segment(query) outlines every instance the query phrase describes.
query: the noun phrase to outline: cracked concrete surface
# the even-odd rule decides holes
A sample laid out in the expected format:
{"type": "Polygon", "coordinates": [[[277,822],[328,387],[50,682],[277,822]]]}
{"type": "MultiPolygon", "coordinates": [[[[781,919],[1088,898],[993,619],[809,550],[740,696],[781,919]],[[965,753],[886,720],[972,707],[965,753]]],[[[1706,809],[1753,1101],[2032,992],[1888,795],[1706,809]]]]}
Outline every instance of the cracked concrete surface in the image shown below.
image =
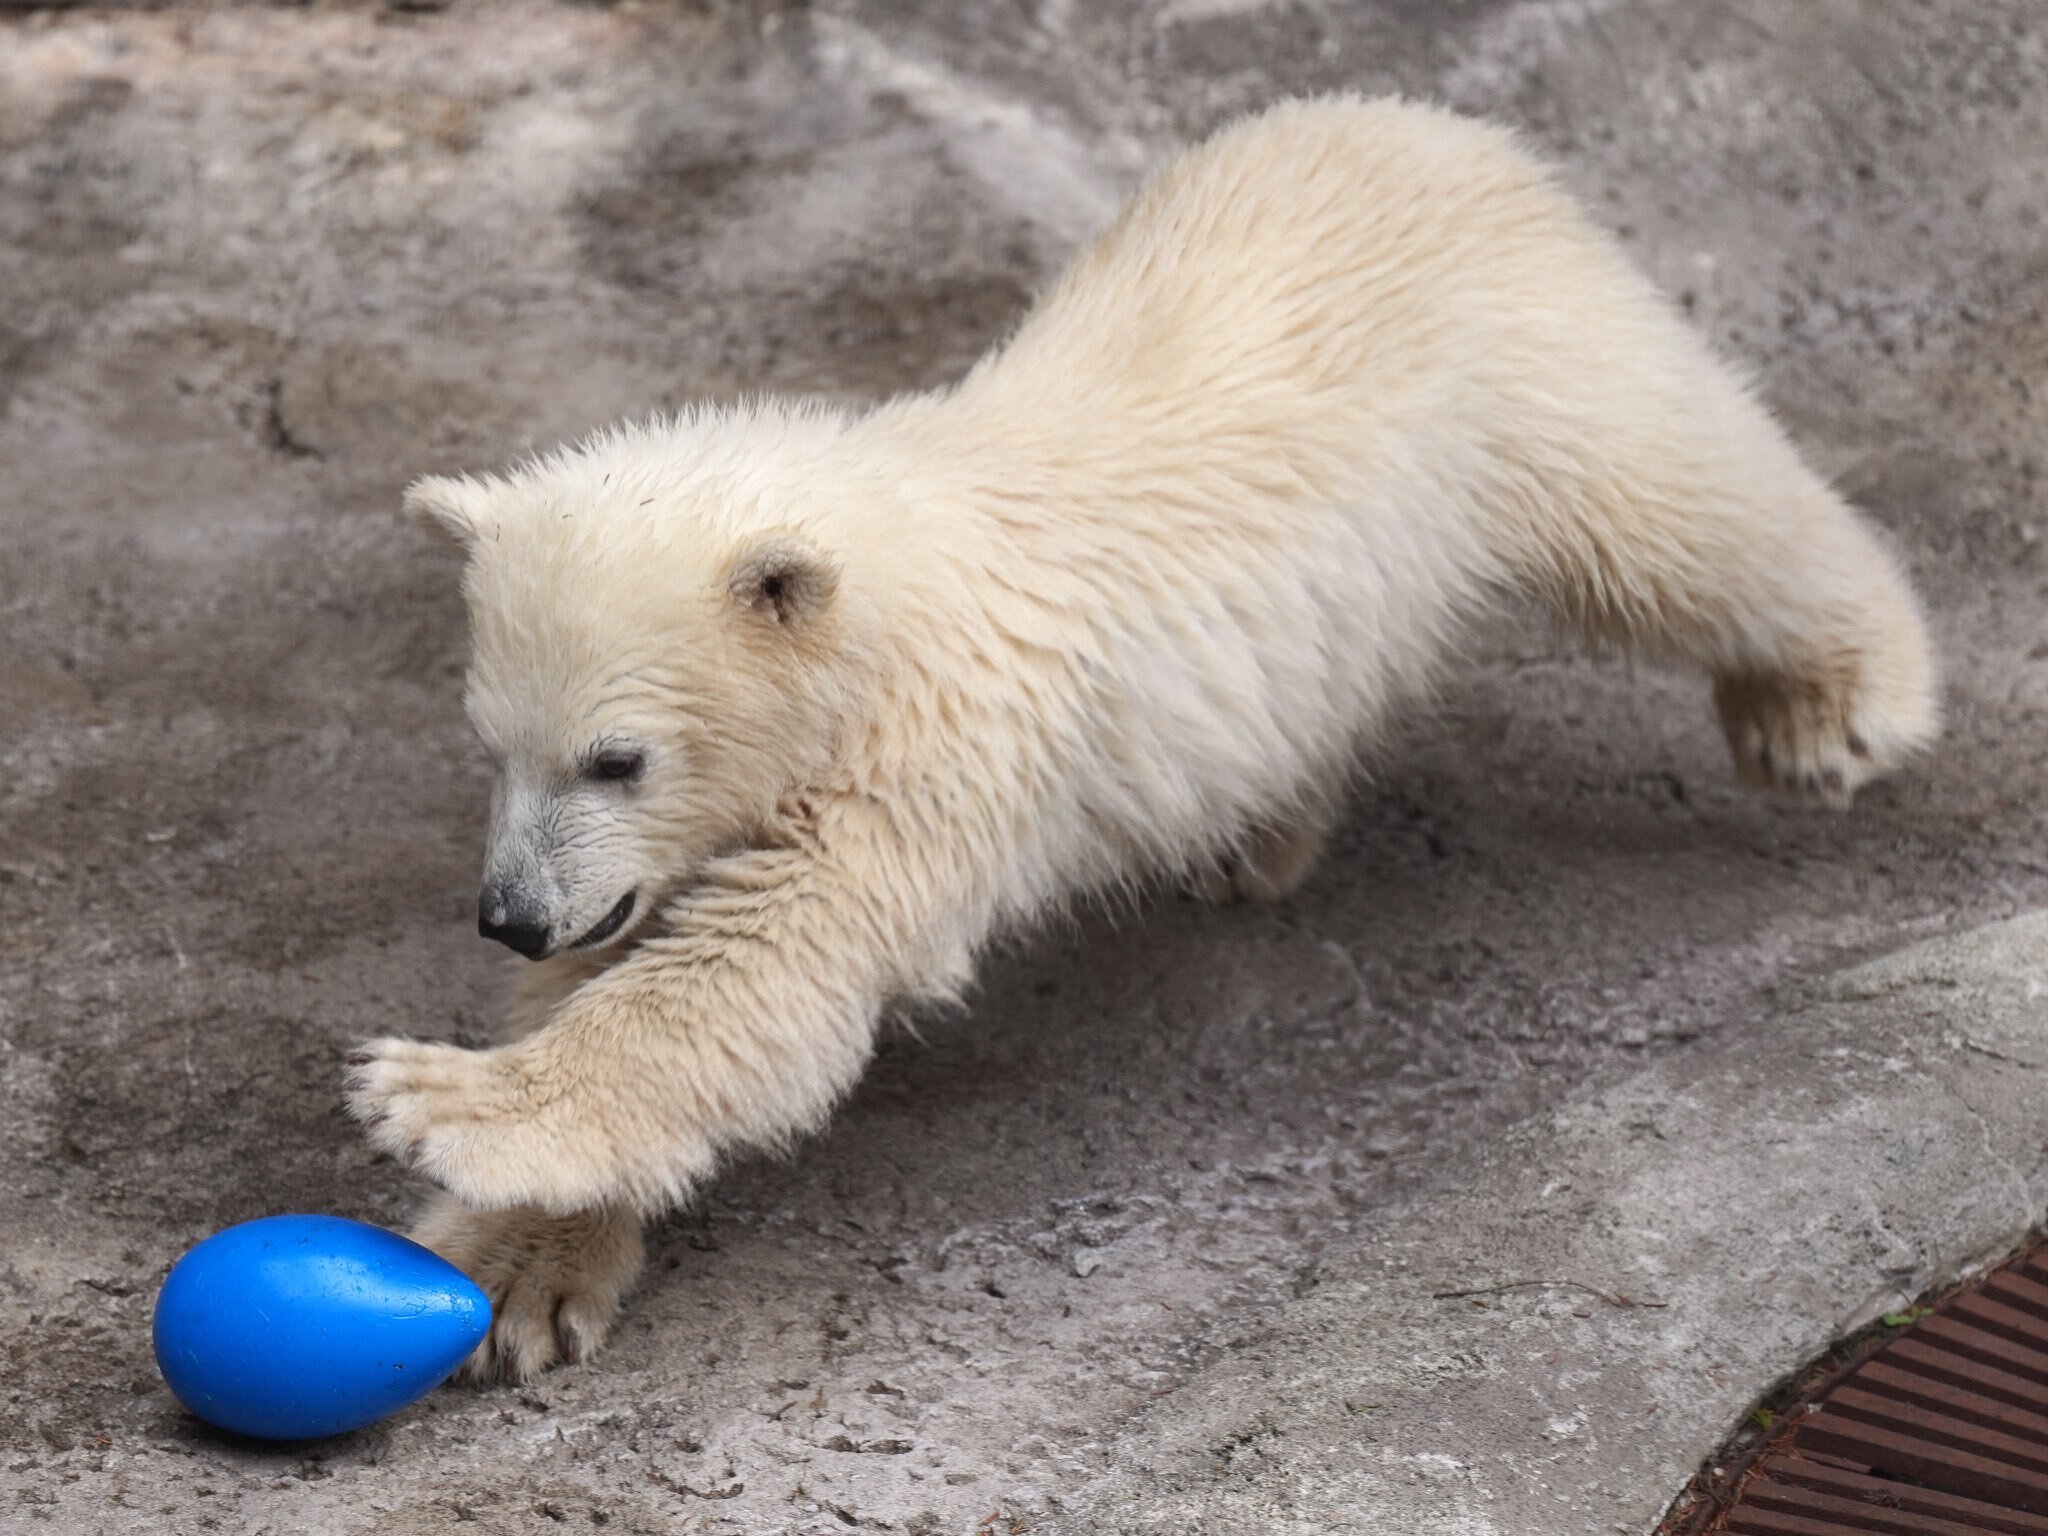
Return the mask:
{"type": "MultiPolygon", "coordinates": [[[[1967,1262],[2042,1194],[2037,1154],[2009,1141],[2047,1045],[1900,1035],[1896,1081],[1853,1050],[1833,1060],[1773,1042],[1783,1010],[1798,1010],[1815,976],[1907,943],[2048,905],[2048,17],[2033,0],[829,0],[816,4],[0,10],[0,1531],[1263,1531],[1312,1510],[1329,1530],[1634,1530],[1768,1376],[1872,1302],[1967,1262]],[[1399,89],[1518,123],[1729,354],[1754,370],[1812,457],[1896,537],[1934,612],[1948,668],[1951,725],[1943,747],[1844,818],[1793,813],[1732,788],[1702,684],[1562,653],[1509,622],[1428,717],[1392,745],[1325,867],[1297,900],[1241,912],[1163,900],[1018,941],[987,966],[973,1009],[887,1041],[830,1132],[786,1162],[737,1168],[654,1236],[654,1264],[611,1352],[522,1393],[444,1392],[398,1419],[329,1444],[278,1450],[223,1440],[190,1423],[158,1382],[146,1351],[156,1284],[190,1242],[231,1221],[287,1208],[402,1222],[418,1191],[367,1156],[337,1107],[339,1057],[383,1031],[483,1041],[505,980],[470,919],[487,775],[458,705],[463,650],[453,564],[393,512],[417,471],[491,463],[619,415],[768,387],[864,399],[955,374],[1016,314],[1149,162],[1238,110],[1293,90],[1399,89]],[[1896,1157],[1890,1185],[1785,1177],[1773,1230],[1717,1227],[1722,1209],[1655,1151],[1594,1135],[1578,1148],[1597,1208],[1531,1206],[1517,1159],[1540,1140],[1761,1064],[1796,1132],[1792,1105],[1854,1078],[1868,1120],[1845,1156],[1896,1157]],[[1452,1413],[1486,1379],[1458,1362],[1598,1333],[1608,1371],[1681,1325],[1737,1369],[1697,1397],[1657,1397],[1678,1429],[1596,1487],[1566,1454],[1633,1399],[1552,1383],[1541,1420],[1452,1413]],[[1441,1321],[1403,1287],[1500,1280],[1491,1245],[1510,1233],[1623,1266],[1633,1252],[1598,1212],[1692,1234],[1701,1262],[1660,1313],[1509,1297],[1441,1321]],[[1314,1373],[1365,1374],[1373,1330],[1399,1324],[1447,1385],[1398,1398],[1413,1487],[1347,1505],[1256,1501],[1316,1480],[1314,1455],[1370,1456],[1314,1373]],[[1478,1435],[1608,1525],[1442,1501],[1477,1487],[1478,1435]],[[1716,1230],[1800,1254],[1753,1336],[1733,1328],[1716,1230]],[[1987,1137],[1987,1196],[1953,1209],[1924,1182],[1938,1154],[1987,1137]],[[1199,1453],[1261,1413],[1286,1430],[1202,1473],[1199,1453]],[[1257,1383],[1230,1388],[1239,1340],[1263,1336],[1257,1383]]],[[[1832,1039],[1835,1014],[1784,1012],[1787,1039],[1832,1039]]]]}

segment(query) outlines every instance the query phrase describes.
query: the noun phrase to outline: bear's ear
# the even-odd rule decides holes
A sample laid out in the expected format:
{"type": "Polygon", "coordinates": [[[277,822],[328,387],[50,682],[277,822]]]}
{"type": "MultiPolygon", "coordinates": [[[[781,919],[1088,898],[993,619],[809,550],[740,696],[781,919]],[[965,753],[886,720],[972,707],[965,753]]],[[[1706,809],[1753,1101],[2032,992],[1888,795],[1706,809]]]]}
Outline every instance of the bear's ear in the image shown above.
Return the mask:
{"type": "Polygon", "coordinates": [[[402,506],[404,513],[431,528],[460,551],[468,552],[487,525],[489,494],[485,486],[465,477],[427,476],[413,482],[404,492],[402,506]]]}
{"type": "Polygon", "coordinates": [[[817,549],[799,537],[784,534],[767,537],[746,549],[739,557],[727,582],[730,593],[746,610],[780,626],[794,630],[813,622],[830,605],[838,585],[839,569],[817,549]]]}

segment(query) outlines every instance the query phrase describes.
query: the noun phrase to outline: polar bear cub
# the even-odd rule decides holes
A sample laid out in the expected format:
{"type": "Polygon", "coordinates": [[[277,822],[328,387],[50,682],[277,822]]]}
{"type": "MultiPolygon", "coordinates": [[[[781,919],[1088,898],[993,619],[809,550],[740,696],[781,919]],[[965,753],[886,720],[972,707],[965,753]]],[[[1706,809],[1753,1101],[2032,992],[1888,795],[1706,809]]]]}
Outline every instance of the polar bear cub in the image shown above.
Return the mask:
{"type": "Polygon", "coordinates": [[[818,1125],[863,1069],[881,1010],[894,998],[958,997],[990,933],[1088,889],[1223,871],[1241,893],[1280,896],[1310,870],[1355,759],[1400,701],[1426,686],[1468,618],[1511,593],[1531,593],[1595,642],[1704,669],[1743,781],[1834,806],[1935,735],[1935,669],[1914,594],[1871,530],[1800,459],[1764,410],[1509,134],[1417,104],[1329,100],[1283,105],[1221,133],[1160,173],[994,352],[957,385],[859,412],[769,402],[614,430],[501,475],[421,480],[406,501],[467,550],[471,719],[499,767],[479,924],[535,960],[512,1042],[491,1051],[382,1039],[353,1056],[348,1101],[373,1139],[446,1187],[419,1230],[497,1294],[498,1324],[471,1368],[519,1376],[598,1346],[640,1261],[638,1221],[683,1199],[731,1152],[785,1143],[818,1125]]]}

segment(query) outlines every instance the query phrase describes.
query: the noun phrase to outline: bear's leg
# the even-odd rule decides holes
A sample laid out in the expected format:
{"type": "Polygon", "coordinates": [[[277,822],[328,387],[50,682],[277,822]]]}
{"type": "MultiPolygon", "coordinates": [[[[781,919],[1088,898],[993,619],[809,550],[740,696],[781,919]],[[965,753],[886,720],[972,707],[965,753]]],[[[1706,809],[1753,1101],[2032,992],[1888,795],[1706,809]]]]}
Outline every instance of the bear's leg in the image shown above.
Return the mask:
{"type": "MultiPolygon", "coordinates": [[[[630,1210],[611,1206],[556,1216],[528,1207],[475,1211],[445,1191],[435,1190],[409,1234],[469,1275],[492,1299],[492,1330],[456,1374],[462,1380],[525,1382],[557,1364],[587,1361],[599,1351],[644,1261],[640,1219],[630,1210]]],[[[567,957],[524,970],[508,1033],[518,1039],[540,1027],[553,1006],[603,967],[567,957]]]]}
{"type": "Polygon", "coordinates": [[[1269,904],[1285,900],[1307,879],[1319,862],[1339,810],[1340,792],[1333,787],[1321,787],[1311,796],[1284,811],[1257,822],[1238,846],[1226,852],[1219,862],[1204,869],[1195,882],[1195,894],[1216,905],[1243,902],[1269,904]]]}
{"type": "Polygon", "coordinates": [[[1938,719],[1933,651],[1916,598],[1889,553],[1847,504],[1795,465],[1775,497],[1751,499],[1718,487],[1693,495],[1647,495],[1633,507],[1595,504],[1548,531],[1562,534],[1536,560],[1554,599],[1591,637],[1626,649],[1694,662],[1710,671],[1720,718],[1743,783],[1792,798],[1846,807],[1859,785],[1902,762],[1936,735],[1938,719]]]}
{"type": "Polygon", "coordinates": [[[1734,634],[1714,637],[1714,701],[1742,783],[1793,799],[1846,807],[1861,784],[1897,766],[1932,739],[1939,725],[1931,644],[1916,599],[1890,558],[1850,509],[1832,499],[1816,516],[1809,556],[1775,572],[1734,605],[1734,634]]]}
{"type": "Polygon", "coordinates": [[[489,1051],[392,1038],[371,1042],[350,1057],[347,1103],[371,1139],[476,1208],[531,1206],[561,1217],[620,1206],[648,1215],[675,1206],[734,1149],[781,1147],[818,1124],[857,1078],[869,1055],[882,1003],[892,995],[943,993],[957,987],[989,918],[930,865],[931,846],[907,843],[887,810],[864,799],[840,809],[829,827],[814,819],[780,829],[777,844],[715,861],[694,889],[663,914],[664,928],[570,994],[533,1035],[489,1051]]]}
{"type": "Polygon", "coordinates": [[[410,1235],[464,1272],[492,1298],[491,1332],[457,1372],[463,1380],[525,1382],[556,1364],[587,1361],[599,1351],[644,1261],[641,1220],[628,1209],[608,1207],[555,1216],[527,1206],[475,1211],[447,1192],[436,1191],[414,1224],[410,1235]]]}

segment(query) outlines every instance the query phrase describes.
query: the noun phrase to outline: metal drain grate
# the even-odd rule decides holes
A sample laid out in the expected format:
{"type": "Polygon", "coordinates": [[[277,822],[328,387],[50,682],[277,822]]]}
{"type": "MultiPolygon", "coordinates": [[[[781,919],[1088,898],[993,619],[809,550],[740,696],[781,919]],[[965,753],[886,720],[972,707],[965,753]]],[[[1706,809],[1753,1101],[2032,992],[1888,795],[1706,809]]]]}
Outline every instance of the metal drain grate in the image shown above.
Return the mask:
{"type": "Polygon", "coordinates": [[[1666,1531],[1766,1536],[2048,1536],[2048,1248],[2044,1246],[1941,1304],[1935,1311],[1825,1380],[1728,1474],[1697,1485],[1693,1503],[1666,1531]]]}

